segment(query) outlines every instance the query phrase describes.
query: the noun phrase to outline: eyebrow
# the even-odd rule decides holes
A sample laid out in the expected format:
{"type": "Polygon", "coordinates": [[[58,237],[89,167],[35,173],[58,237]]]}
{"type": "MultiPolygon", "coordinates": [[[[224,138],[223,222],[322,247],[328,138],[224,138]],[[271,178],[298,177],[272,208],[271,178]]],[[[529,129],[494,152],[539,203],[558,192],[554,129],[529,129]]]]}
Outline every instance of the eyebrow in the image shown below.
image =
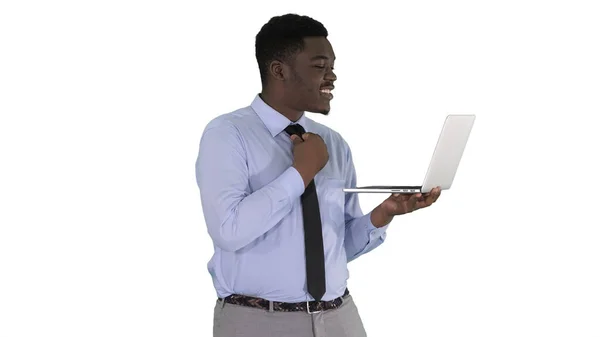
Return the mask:
{"type": "MultiPolygon", "coordinates": [[[[324,55],[318,55],[313,57],[309,60],[313,61],[322,59],[329,60],[329,57],[328,57],[324,55]]],[[[333,59],[335,60],[335,56],[333,59]]]]}

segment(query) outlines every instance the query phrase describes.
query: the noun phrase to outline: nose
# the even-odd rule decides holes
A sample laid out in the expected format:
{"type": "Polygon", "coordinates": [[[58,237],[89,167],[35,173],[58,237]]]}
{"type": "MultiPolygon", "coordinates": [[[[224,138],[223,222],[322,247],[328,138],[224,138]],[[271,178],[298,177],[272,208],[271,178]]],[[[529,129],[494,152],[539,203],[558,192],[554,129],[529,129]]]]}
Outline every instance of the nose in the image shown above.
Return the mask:
{"type": "Polygon", "coordinates": [[[325,79],[330,81],[333,82],[337,80],[337,77],[332,68],[329,68],[329,71],[326,73],[325,78],[325,79]]]}

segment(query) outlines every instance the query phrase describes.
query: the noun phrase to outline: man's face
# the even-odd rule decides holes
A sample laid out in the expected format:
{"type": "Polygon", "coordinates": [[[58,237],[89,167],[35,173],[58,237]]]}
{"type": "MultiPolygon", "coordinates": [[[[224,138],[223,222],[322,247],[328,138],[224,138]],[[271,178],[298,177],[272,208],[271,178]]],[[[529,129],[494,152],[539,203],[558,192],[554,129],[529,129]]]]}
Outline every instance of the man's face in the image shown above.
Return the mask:
{"type": "Polygon", "coordinates": [[[305,38],[305,46],[302,52],[298,53],[294,61],[289,66],[290,75],[290,80],[285,83],[285,95],[289,105],[295,109],[301,111],[315,112],[327,115],[330,110],[330,102],[333,97],[330,91],[334,88],[334,81],[337,79],[333,71],[335,56],[331,45],[327,39],[323,37],[313,37],[309,38],[305,38]]]}

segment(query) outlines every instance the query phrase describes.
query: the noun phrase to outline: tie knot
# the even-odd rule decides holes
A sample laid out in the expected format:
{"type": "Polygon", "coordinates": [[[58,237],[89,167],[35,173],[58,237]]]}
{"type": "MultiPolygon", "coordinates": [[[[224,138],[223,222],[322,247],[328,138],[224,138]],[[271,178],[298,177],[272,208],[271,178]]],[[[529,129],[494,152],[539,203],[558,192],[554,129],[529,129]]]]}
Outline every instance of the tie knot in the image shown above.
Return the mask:
{"type": "Polygon", "coordinates": [[[290,135],[295,134],[301,137],[305,132],[304,128],[299,124],[291,124],[285,128],[285,131],[290,135]]]}

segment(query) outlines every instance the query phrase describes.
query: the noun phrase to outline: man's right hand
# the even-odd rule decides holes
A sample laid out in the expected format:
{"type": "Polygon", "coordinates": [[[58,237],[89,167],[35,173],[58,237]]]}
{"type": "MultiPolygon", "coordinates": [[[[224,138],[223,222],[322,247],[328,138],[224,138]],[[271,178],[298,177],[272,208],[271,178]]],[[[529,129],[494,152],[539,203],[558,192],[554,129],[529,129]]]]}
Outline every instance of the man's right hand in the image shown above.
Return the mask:
{"type": "Polygon", "coordinates": [[[325,166],[329,159],[329,155],[326,145],[323,140],[319,135],[308,132],[303,134],[302,138],[296,135],[290,137],[294,145],[293,150],[294,160],[293,167],[296,168],[302,177],[306,188],[318,172],[325,166]]]}

